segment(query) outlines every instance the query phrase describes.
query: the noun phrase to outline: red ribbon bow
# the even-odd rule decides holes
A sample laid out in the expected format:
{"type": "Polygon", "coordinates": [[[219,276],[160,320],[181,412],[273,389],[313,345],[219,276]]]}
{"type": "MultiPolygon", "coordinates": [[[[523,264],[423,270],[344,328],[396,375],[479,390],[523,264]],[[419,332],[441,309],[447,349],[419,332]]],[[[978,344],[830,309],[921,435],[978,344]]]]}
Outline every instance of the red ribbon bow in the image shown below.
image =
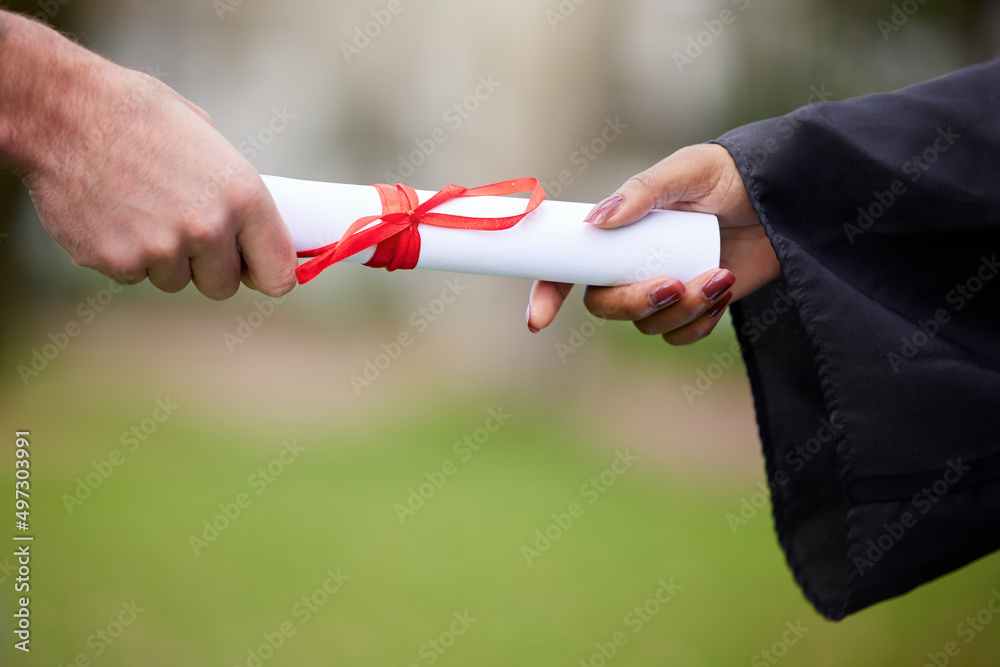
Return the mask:
{"type": "Polygon", "coordinates": [[[421,205],[416,190],[403,184],[394,185],[376,184],[384,209],[380,215],[366,216],[355,221],[338,241],[323,247],[299,252],[297,256],[315,258],[297,267],[296,273],[299,283],[303,284],[310,281],[328,267],[369,247],[376,245],[374,256],[364,265],[376,268],[386,268],[390,271],[414,269],[419,258],[420,246],[419,224],[423,223],[441,227],[486,231],[497,231],[511,228],[539,206],[545,198],[545,192],[536,178],[523,178],[469,189],[455,185],[449,185],[421,205]],[[433,212],[434,208],[453,198],[512,194],[532,191],[525,213],[502,218],[474,218],[433,212]],[[370,225],[380,219],[378,224],[370,225]]]}

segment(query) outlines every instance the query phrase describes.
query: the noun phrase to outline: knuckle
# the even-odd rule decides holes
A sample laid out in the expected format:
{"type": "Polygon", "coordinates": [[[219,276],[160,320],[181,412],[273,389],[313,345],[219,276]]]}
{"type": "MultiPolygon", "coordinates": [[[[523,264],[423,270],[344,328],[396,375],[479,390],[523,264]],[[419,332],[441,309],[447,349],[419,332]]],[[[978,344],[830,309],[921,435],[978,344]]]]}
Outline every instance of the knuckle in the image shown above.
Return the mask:
{"type": "Polygon", "coordinates": [[[275,297],[279,297],[285,295],[293,289],[297,283],[294,268],[287,270],[282,270],[269,280],[259,282],[257,286],[260,291],[268,296],[275,297]]]}
{"type": "Polygon", "coordinates": [[[175,259],[181,252],[181,242],[176,236],[170,235],[158,235],[148,241],[144,253],[146,266],[168,263],[175,259]]]}
{"type": "Polygon", "coordinates": [[[731,161],[727,150],[721,146],[713,144],[697,144],[683,149],[677,153],[678,160],[684,165],[691,174],[696,186],[701,189],[708,189],[721,178],[726,163],[731,161]]]}
{"type": "Polygon", "coordinates": [[[241,170],[232,180],[226,196],[226,205],[229,211],[243,212],[245,214],[255,214],[264,208],[266,200],[264,196],[265,188],[256,172],[244,174],[241,170]]]}
{"type": "Polygon", "coordinates": [[[648,297],[643,289],[634,285],[594,290],[588,289],[584,297],[584,303],[589,312],[601,318],[615,320],[635,320],[648,316],[652,310],[648,297]]]}
{"type": "Polygon", "coordinates": [[[621,307],[627,318],[633,320],[638,320],[649,316],[656,312],[649,296],[649,289],[643,284],[636,284],[626,288],[622,295],[621,302],[621,307]]]}
{"type": "Polygon", "coordinates": [[[96,257],[89,253],[84,254],[80,253],[70,255],[74,264],[79,267],[98,271],[110,275],[111,270],[110,263],[96,257]]]}
{"type": "Polygon", "coordinates": [[[183,223],[183,230],[182,234],[185,242],[189,244],[197,251],[216,245],[225,238],[227,231],[226,221],[221,216],[202,215],[197,217],[189,218],[183,223]]]}
{"type": "Polygon", "coordinates": [[[141,256],[130,249],[119,244],[101,248],[99,252],[86,254],[76,260],[79,265],[96,270],[125,284],[133,284],[140,281],[145,277],[147,264],[141,256]]]}
{"type": "Polygon", "coordinates": [[[623,186],[623,189],[628,189],[644,191],[652,189],[656,183],[656,179],[654,174],[651,170],[647,170],[630,177],[623,186]]]}
{"type": "Polygon", "coordinates": [[[103,274],[111,278],[124,285],[132,285],[137,284],[145,280],[147,273],[145,263],[137,262],[112,262],[104,262],[99,266],[89,267],[96,269],[103,274]]]}
{"type": "Polygon", "coordinates": [[[704,317],[698,319],[689,326],[688,339],[687,343],[692,343],[702,339],[711,334],[715,327],[716,321],[704,317]]]}

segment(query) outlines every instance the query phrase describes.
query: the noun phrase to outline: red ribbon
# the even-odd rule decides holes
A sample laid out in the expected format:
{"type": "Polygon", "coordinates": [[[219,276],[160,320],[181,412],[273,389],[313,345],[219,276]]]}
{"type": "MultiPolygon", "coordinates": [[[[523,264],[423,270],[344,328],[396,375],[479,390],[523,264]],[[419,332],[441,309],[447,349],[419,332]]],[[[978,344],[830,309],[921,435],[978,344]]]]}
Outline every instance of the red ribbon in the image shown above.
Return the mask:
{"type": "Polygon", "coordinates": [[[455,185],[449,185],[421,205],[416,190],[403,184],[394,185],[376,184],[383,206],[382,214],[363,217],[355,221],[338,241],[323,247],[299,252],[297,256],[315,258],[297,267],[296,273],[299,283],[303,284],[312,280],[328,267],[369,247],[376,246],[374,256],[364,265],[376,268],[386,268],[390,271],[414,269],[419,258],[420,246],[419,224],[424,223],[440,227],[486,231],[497,231],[511,228],[539,206],[545,198],[545,192],[536,178],[522,178],[469,189],[455,185]],[[524,213],[502,218],[475,218],[432,212],[435,207],[454,198],[513,194],[528,191],[532,193],[524,213]]]}

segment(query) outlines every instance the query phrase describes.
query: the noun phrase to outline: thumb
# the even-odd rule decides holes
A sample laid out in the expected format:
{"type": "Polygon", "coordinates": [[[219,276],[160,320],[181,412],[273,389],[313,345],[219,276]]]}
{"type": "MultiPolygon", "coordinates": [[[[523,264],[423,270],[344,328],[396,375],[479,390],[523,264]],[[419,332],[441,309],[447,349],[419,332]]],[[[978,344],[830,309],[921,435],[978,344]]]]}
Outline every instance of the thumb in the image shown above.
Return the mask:
{"type": "Polygon", "coordinates": [[[237,212],[241,219],[237,239],[246,267],[242,278],[244,283],[272,297],[281,296],[290,291],[296,284],[295,269],[297,265],[296,254],[290,232],[284,223],[274,202],[260,177],[254,172],[255,184],[254,198],[237,212]]]}
{"type": "Polygon", "coordinates": [[[677,203],[694,202],[710,194],[719,182],[725,163],[720,157],[728,159],[728,152],[722,146],[705,144],[687,147],[679,150],[648,169],[630,178],[613,194],[597,205],[585,220],[600,227],[613,228],[632,224],[646,215],[654,208],[667,208],[677,203]]]}

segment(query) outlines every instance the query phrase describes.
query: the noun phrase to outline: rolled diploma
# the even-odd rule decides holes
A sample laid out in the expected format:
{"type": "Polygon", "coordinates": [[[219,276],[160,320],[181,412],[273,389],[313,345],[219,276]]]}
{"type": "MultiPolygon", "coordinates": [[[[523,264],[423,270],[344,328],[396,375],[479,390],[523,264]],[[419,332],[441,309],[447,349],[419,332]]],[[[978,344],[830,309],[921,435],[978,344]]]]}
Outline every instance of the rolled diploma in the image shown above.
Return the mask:
{"type": "MultiPolygon", "coordinates": [[[[634,225],[608,230],[582,222],[594,205],[548,200],[508,231],[480,231],[445,228],[420,224],[421,246],[417,268],[486,275],[538,279],[570,283],[609,286],[627,284],[659,276],[670,276],[685,282],[719,265],[720,245],[717,218],[713,215],[687,212],[654,210],[634,225]]],[[[293,238],[296,251],[317,249],[338,240],[355,220],[383,212],[378,190],[370,186],[307,181],[273,176],[263,177],[293,238]]],[[[437,212],[473,217],[505,217],[523,213],[528,200],[509,197],[484,196],[453,199],[433,209],[437,212]]],[[[375,251],[371,247],[344,260],[359,263],[367,262],[375,251]]],[[[417,190],[421,203],[437,193],[417,190]]]]}

